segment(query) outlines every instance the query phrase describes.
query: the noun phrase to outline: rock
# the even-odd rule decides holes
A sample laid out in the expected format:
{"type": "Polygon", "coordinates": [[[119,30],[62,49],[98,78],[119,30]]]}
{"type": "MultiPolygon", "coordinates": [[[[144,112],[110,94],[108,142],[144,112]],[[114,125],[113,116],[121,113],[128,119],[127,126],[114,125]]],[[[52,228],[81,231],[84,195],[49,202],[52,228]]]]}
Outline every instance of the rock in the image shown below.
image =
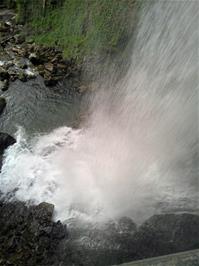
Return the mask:
{"type": "Polygon", "coordinates": [[[10,134],[0,132],[0,154],[3,154],[4,150],[7,149],[7,148],[17,142],[16,141],[12,136],[8,135],[10,134]]]}
{"type": "Polygon", "coordinates": [[[0,97],[0,114],[1,114],[6,106],[6,101],[4,97],[0,97]]]}
{"type": "Polygon", "coordinates": [[[29,59],[33,65],[39,65],[41,63],[41,59],[39,57],[36,53],[32,53],[29,55],[29,59]]]}
{"type": "Polygon", "coordinates": [[[2,67],[0,67],[0,80],[10,79],[9,78],[9,74],[7,70],[2,67]]]}
{"type": "Polygon", "coordinates": [[[137,231],[137,227],[135,223],[128,217],[121,217],[118,222],[118,230],[120,234],[133,234],[137,231]]]}
{"type": "Polygon", "coordinates": [[[67,235],[66,225],[62,226],[64,225],[59,221],[57,222],[53,225],[52,234],[53,238],[56,239],[61,239],[65,238],[68,234],[67,235]]]}
{"type": "Polygon", "coordinates": [[[191,214],[166,214],[162,215],[155,215],[149,219],[141,226],[136,234],[134,239],[136,247],[136,251],[134,250],[136,254],[137,258],[143,258],[155,256],[166,255],[164,254],[174,253],[191,249],[199,248],[199,216],[191,214]]]}
{"type": "Polygon", "coordinates": [[[27,81],[27,77],[25,71],[21,70],[17,73],[18,75],[18,79],[23,82],[26,82],[27,81]]]}
{"type": "Polygon", "coordinates": [[[26,69],[28,66],[27,60],[23,58],[20,58],[16,63],[17,66],[22,69],[26,69]]]}
{"type": "Polygon", "coordinates": [[[63,241],[67,241],[67,235],[62,233],[66,231],[66,227],[59,222],[53,222],[52,219],[45,219],[45,224],[41,224],[41,219],[46,216],[49,218],[49,212],[51,216],[53,208],[49,203],[42,203],[37,206],[26,206],[26,204],[21,202],[12,202],[8,203],[1,201],[0,206],[0,262],[7,262],[1,265],[8,265],[8,257],[13,266],[48,266],[73,265],[70,259],[70,252],[65,244],[65,253],[67,254],[67,258],[65,264],[62,264],[63,250],[63,241]],[[38,210],[40,214],[38,217],[38,210]]]}
{"type": "Polygon", "coordinates": [[[54,65],[53,64],[48,62],[49,63],[44,64],[45,69],[49,71],[49,72],[53,72],[54,68],[54,65]]]}
{"type": "Polygon", "coordinates": [[[35,73],[30,69],[26,69],[25,72],[27,78],[30,79],[36,78],[36,73],[35,73]]]}
{"type": "Polygon", "coordinates": [[[40,223],[49,223],[52,219],[54,209],[54,205],[44,202],[40,204],[32,209],[32,210],[34,217],[40,221],[40,223]]]}
{"type": "Polygon", "coordinates": [[[0,79],[0,90],[5,91],[8,89],[9,85],[9,81],[7,80],[1,81],[0,79]]]}
{"type": "Polygon", "coordinates": [[[14,36],[14,40],[16,44],[21,44],[25,42],[25,36],[21,35],[22,34],[18,34],[14,36]]]}
{"type": "Polygon", "coordinates": [[[44,83],[45,85],[50,87],[53,86],[54,86],[58,83],[59,79],[55,78],[57,77],[51,76],[44,76],[44,83]]]}
{"type": "Polygon", "coordinates": [[[14,144],[17,141],[14,138],[6,133],[4,133],[0,132],[0,172],[1,170],[3,158],[3,154],[5,150],[6,149],[10,146],[14,144]]]}

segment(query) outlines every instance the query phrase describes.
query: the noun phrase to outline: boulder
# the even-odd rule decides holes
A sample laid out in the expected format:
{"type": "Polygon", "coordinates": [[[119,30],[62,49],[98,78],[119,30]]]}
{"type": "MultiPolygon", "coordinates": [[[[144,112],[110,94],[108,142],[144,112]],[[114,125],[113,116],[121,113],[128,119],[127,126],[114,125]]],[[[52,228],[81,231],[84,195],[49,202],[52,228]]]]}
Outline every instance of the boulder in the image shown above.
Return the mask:
{"type": "Polygon", "coordinates": [[[199,248],[199,216],[192,214],[185,213],[183,214],[174,214],[154,215],[143,224],[135,235],[134,237],[134,241],[136,244],[136,250],[133,251],[137,258],[144,258],[156,256],[165,255],[170,253],[174,253],[191,249],[199,248]]]}
{"type": "Polygon", "coordinates": [[[54,68],[54,65],[52,63],[48,62],[49,63],[44,64],[45,69],[50,72],[53,72],[54,68]]]}
{"type": "Polygon", "coordinates": [[[7,80],[5,80],[1,81],[0,79],[0,90],[5,91],[8,89],[9,85],[9,81],[7,80]]]}
{"type": "Polygon", "coordinates": [[[6,106],[6,101],[4,97],[0,97],[0,114],[1,114],[6,106]]]}
{"type": "Polygon", "coordinates": [[[36,53],[32,53],[29,55],[29,59],[33,65],[40,65],[38,64],[42,63],[40,58],[36,53]]]}
{"type": "Polygon", "coordinates": [[[16,44],[21,44],[25,42],[25,36],[24,36],[20,34],[17,34],[14,36],[14,40],[16,44]]]}
{"type": "Polygon", "coordinates": [[[11,145],[12,145],[17,141],[14,138],[6,133],[4,133],[0,132],[0,172],[1,170],[3,158],[3,154],[5,150],[6,149],[11,145]]]}
{"type": "Polygon", "coordinates": [[[0,154],[3,154],[4,150],[8,148],[9,146],[14,144],[15,142],[16,144],[16,140],[11,136],[9,134],[0,132],[0,154]]]}
{"type": "Polygon", "coordinates": [[[7,70],[2,67],[0,67],[0,80],[10,79],[9,78],[9,74],[7,70]]]}
{"type": "MultiPolygon", "coordinates": [[[[28,206],[23,202],[10,202],[0,201],[0,208],[0,265],[27,266],[51,266],[49,265],[58,266],[62,265],[60,256],[62,255],[62,242],[66,239],[67,241],[66,226],[59,222],[54,222],[51,217],[54,206],[47,203],[42,203],[37,206],[28,206]],[[46,223],[43,223],[44,219],[46,223]],[[8,264],[8,259],[10,264],[8,264]]],[[[66,250],[67,256],[71,255],[66,250]]],[[[73,265],[67,263],[63,265],[73,265]]]]}
{"type": "Polygon", "coordinates": [[[28,66],[27,61],[25,58],[20,58],[16,63],[17,66],[22,69],[27,69],[28,66]]]}

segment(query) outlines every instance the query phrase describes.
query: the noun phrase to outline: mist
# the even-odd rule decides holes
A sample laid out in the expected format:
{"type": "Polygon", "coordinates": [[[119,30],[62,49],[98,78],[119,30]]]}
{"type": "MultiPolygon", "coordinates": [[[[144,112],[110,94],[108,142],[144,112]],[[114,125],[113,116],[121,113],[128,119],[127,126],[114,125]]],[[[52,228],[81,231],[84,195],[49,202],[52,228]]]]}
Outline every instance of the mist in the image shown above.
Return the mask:
{"type": "MultiPolygon", "coordinates": [[[[135,39],[130,57],[131,63],[126,75],[116,83],[112,82],[112,76],[108,80],[104,77],[94,92],[89,109],[89,116],[79,129],[64,127],[56,129],[49,134],[36,136],[30,139],[26,135],[25,130],[20,128],[17,133],[17,143],[7,151],[1,173],[0,184],[3,192],[9,200],[17,199],[37,203],[45,201],[55,204],[56,216],[62,220],[66,220],[72,216],[78,216],[84,219],[97,220],[104,220],[125,215],[132,217],[137,221],[141,221],[154,213],[174,211],[191,211],[197,208],[198,200],[198,109],[198,86],[197,82],[198,52],[198,36],[197,1],[156,1],[147,4],[141,11],[135,39]]],[[[111,75],[116,75],[114,67],[111,75]]]]}

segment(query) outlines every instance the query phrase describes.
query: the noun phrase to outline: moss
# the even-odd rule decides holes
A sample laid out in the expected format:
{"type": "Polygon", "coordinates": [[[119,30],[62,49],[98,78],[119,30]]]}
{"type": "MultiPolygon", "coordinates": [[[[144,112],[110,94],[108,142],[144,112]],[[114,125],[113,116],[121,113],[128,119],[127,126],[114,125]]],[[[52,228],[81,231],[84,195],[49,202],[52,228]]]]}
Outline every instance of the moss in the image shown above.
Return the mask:
{"type": "Polygon", "coordinates": [[[36,43],[50,46],[59,45],[63,50],[64,56],[69,58],[72,57],[81,60],[86,54],[113,53],[121,48],[124,41],[128,38],[131,28],[131,17],[135,10],[138,6],[135,0],[83,0],[62,0],[56,5],[49,4],[45,6],[45,11],[41,1],[33,0],[28,1],[28,6],[26,0],[18,0],[18,13],[19,20],[24,20],[28,21],[28,25],[32,29],[30,38],[33,38],[36,43]],[[21,11],[26,9],[26,15],[25,19],[21,11]]]}

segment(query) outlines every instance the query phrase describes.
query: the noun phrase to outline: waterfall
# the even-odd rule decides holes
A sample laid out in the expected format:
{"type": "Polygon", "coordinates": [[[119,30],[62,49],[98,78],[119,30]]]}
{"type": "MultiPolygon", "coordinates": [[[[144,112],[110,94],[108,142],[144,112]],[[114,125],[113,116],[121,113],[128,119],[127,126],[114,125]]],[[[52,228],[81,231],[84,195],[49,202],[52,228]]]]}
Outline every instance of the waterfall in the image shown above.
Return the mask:
{"type": "Polygon", "coordinates": [[[131,56],[131,64],[125,77],[116,84],[102,80],[100,89],[96,91],[90,107],[90,114],[87,121],[78,129],[63,127],[56,129],[49,134],[38,134],[31,138],[26,135],[25,129],[19,128],[16,134],[18,142],[7,150],[0,178],[0,187],[7,200],[17,199],[31,203],[46,201],[55,204],[56,216],[63,220],[67,219],[73,216],[79,216],[85,219],[103,219],[112,218],[124,215],[130,216],[139,221],[156,212],[171,211],[192,211],[197,208],[199,187],[198,180],[198,93],[197,89],[198,81],[197,75],[198,57],[198,1],[148,1],[141,10],[131,56]]]}

